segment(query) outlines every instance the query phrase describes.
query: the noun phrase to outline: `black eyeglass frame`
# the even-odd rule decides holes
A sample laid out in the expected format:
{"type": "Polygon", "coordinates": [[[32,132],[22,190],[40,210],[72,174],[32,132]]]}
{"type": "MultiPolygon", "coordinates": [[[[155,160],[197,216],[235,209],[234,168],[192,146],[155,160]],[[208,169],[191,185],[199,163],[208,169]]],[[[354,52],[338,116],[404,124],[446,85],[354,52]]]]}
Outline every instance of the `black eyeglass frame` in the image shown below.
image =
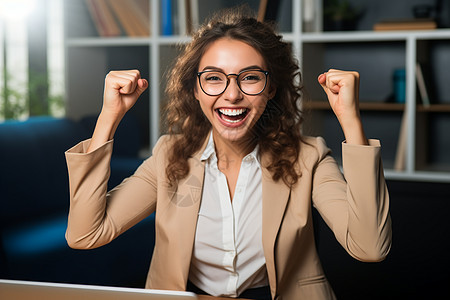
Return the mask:
{"type": "Polygon", "coordinates": [[[224,93],[228,87],[230,82],[229,76],[234,76],[236,77],[236,82],[238,86],[240,91],[245,94],[251,96],[255,96],[261,94],[265,89],[267,85],[267,80],[269,75],[269,71],[267,71],[259,69],[250,69],[248,70],[244,70],[240,72],[237,74],[234,73],[226,74],[224,72],[215,70],[208,70],[200,72],[197,72],[197,76],[199,83],[200,87],[205,94],[209,96],[218,96],[224,93]],[[247,93],[243,91],[240,85],[240,83],[237,79],[242,74],[251,71],[255,71],[262,72],[265,76],[265,81],[264,86],[261,90],[261,91],[255,94],[247,93]],[[220,73],[221,73],[225,75],[227,79],[227,83],[223,91],[217,94],[210,94],[205,91],[202,86],[200,78],[202,74],[207,73],[213,73],[211,72],[220,73]]]}

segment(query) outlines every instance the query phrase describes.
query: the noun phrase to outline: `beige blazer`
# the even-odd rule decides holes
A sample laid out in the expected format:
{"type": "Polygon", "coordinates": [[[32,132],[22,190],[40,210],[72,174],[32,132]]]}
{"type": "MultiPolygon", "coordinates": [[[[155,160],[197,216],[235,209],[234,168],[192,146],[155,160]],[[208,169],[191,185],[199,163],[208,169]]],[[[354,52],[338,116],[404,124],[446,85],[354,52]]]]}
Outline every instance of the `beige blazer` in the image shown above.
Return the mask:
{"type": "MultiPolygon", "coordinates": [[[[343,165],[345,180],[322,138],[306,138],[307,144],[302,144],[299,165],[302,175],[297,184],[290,189],[281,181],[275,182],[266,168],[268,157],[262,156],[263,220],[263,247],[270,286],[273,299],[335,299],[334,293],[324,275],[315,246],[312,218],[312,204],[316,207],[341,244],[352,257],[364,261],[380,261],[388,254],[391,243],[391,224],[389,214],[389,198],[384,179],[380,153],[380,142],[371,139],[369,146],[358,146],[343,144],[343,165]]],[[[153,149],[153,155],[144,162],[133,175],[107,194],[107,185],[113,141],[88,154],[84,154],[89,144],[89,140],[82,142],[66,152],[70,185],[70,208],[66,238],[72,248],[92,248],[106,244],[156,210],[156,236],[155,247],[146,284],[146,288],[185,290],[188,277],[198,213],[202,195],[204,164],[200,159],[206,144],[189,160],[190,174],[173,189],[168,186],[165,173],[166,161],[172,139],[164,135],[153,149]]]]}

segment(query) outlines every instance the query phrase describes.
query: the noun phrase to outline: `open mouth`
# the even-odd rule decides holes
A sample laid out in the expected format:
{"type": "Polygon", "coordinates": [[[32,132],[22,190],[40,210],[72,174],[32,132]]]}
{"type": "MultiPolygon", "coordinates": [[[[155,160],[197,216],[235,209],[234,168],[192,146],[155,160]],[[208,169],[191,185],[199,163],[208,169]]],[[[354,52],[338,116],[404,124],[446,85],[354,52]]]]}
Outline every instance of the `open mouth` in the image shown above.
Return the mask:
{"type": "Polygon", "coordinates": [[[238,108],[234,109],[226,108],[218,108],[220,109],[216,109],[216,111],[221,119],[226,122],[231,123],[237,123],[243,121],[247,115],[249,111],[247,108],[238,108]]]}

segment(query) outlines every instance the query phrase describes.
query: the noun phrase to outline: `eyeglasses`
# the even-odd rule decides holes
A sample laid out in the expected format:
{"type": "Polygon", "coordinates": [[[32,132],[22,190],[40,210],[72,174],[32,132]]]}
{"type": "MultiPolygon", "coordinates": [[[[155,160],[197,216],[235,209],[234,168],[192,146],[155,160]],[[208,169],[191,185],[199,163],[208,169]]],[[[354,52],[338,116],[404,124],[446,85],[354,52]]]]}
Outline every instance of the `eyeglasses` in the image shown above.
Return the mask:
{"type": "Polygon", "coordinates": [[[237,74],[226,74],[220,71],[212,70],[206,70],[208,71],[198,72],[197,74],[202,91],[209,96],[217,96],[225,92],[230,82],[229,76],[233,76],[236,77],[236,81],[239,88],[245,95],[257,95],[263,92],[267,83],[268,71],[258,70],[245,70],[237,74]]]}

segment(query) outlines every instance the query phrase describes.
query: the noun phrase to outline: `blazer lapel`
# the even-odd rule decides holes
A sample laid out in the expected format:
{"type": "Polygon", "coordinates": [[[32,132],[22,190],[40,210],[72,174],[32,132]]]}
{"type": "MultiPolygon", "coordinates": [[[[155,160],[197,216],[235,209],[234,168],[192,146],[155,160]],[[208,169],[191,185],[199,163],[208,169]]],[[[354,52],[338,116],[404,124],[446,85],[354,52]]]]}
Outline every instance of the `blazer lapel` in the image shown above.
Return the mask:
{"type": "Polygon", "coordinates": [[[190,167],[190,171],[187,177],[180,181],[177,187],[172,190],[170,197],[172,203],[176,204],[173,208],[175,209],[174,214],[176,217],[176,228],[172,228],[174,236],[177,236],[178,242],[177,252],[179,256],[178,262],[181,264],[180,269],[183,282],[177,282],[184,288],[187,282],[195,235],[203,185],[204,173],[204,162],[201,161],[201,156],[207,143],[205,143],[201,149],[193,157],[188,160],[190,167]]]}
{"type": "Polygon", "coordinates": [[[281,179],[277,182],[273,181],[271,173],[264,167],[262,167],[262,184],[263,206],[262,210],[263,218],[262,231],[263,247],[266,260],[266,266],[268,273],[269,282],[273,296],[275,293],[277,284],[276,275],[275,257],[274,253],[276,240],[289,198],[290,194],[290,189],[281,179]]]}

